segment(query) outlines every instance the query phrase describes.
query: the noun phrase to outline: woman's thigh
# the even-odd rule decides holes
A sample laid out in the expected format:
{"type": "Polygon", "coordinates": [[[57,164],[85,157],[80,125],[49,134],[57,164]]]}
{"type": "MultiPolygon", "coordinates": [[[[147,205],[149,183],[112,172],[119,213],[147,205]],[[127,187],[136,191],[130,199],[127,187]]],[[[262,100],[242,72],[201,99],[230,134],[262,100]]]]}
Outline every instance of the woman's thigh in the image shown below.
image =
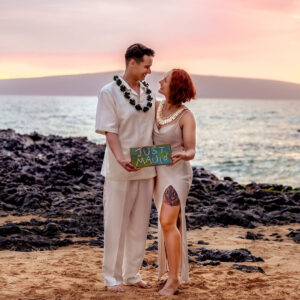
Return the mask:
{"type": "Polygon", "coordinates": [[[163,199],[161,208],[160,217],[160,221],[162,225],[170,226],[175,224],[176,225],[178,220],[180,209],[181,208],[180,204],[180,200],[177,193],[175,189],[170,185],[165,191],[163,195],[163,199]]]}

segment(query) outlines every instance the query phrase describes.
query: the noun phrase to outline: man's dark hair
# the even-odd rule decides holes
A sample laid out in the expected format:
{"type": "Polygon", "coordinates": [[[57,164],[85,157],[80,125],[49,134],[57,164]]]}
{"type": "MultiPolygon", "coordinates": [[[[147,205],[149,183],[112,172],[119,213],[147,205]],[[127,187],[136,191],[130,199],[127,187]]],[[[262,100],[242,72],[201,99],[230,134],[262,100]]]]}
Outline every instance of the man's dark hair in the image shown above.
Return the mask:
{"type": "Polygon", "coordinates": [[[150,56],[154,56],[155,54],[154,50],[143,45],[144,44],[137,43],[128,47],[125,54],[126,67],[131,59],[133,59],[138,63],[139,63],[143,61],[143,56],[146,55],[150,56]]]}

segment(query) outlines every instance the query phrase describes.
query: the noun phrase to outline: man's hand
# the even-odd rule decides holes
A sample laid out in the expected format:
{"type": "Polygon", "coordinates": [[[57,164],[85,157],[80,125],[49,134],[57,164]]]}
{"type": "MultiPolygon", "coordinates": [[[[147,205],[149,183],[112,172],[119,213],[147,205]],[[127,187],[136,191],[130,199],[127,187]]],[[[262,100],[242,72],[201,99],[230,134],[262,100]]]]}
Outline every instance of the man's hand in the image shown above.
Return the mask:
{"type": "Polygon", "coordinates": [[[134,172],[139,170],[142,168],[135,167],[130,161],[124,160],[120,160],[118,161],[121,166],[127,171],[130,172],[134,172]]]}
{"type": "Polygon", "coordinates": [[[123,153],[119,139],[117,134],[108,132],[106,132],[106,139],[115,157],[118,162],[126,171],[131,172],[135,172],[141,169],[134,166],[133,165],[130,161],[126,160],[123,153]]]}

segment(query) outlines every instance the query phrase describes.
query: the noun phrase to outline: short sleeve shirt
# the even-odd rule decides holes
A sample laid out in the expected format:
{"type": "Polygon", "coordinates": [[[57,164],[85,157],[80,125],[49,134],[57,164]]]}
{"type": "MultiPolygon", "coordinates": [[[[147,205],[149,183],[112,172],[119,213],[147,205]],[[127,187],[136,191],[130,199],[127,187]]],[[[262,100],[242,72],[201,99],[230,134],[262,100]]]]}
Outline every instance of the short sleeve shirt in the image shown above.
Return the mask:
{"type": "MultiPolygon", "coordinates": [[[[95,130],[102,134],[109,132],[118,134],[119,139],[125,159],[130,160],[130,148],[135,147],[140,147],[153,145],[152,133],[155,116],[155,107],[154,102],[150,109],[146,112],[136,110],[134,106],[129,103],[128,99],[125,98],[118,85],[113,81],[102,88],[98,96],[98,102],[96,116],[95,130]]],[[[108,144],[107,143],[101,173],[101,174],[107,178],[114,180],[135,180],[152,178],[156,176],[155,167],[147,167],[135,172],[127,172],[117,161],[108,144]]],[[[120,78],[127,91],[130,92],[131,98],[135,100],[136,104],[139,104],[143,107],[147,105],[147,100],[146,87],[140,83],[140,96],[121,78],[120,78]]]]}

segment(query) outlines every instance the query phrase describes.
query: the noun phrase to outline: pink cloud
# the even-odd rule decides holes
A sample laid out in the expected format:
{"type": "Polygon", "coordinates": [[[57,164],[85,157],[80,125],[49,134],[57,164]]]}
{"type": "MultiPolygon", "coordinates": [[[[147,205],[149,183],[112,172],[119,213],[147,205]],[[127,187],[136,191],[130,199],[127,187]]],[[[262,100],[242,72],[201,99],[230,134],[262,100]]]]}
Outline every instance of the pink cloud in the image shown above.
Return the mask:
{"type": "Polygon", "coordinates": [[[287,12],[293,11],[297,6],[297,2],[300,2],[297,0],[243,0],[245,1],[241,1],[250,7],[251,7],[259,9],[274,11],[287,12]]]}
{"type": "MultiPolygon", "coordinates": [[[[164,70],[175,65],[199,66],[193,69],[193,73],[208,73],[213,69],[216,74],[230,72],[246,74],[248,69],[251,74],[254,67],[269,70],[272,64],[287,73],[281,76],[289,76],[287,65],[299,66],[300,32],[299,11],[299,1],[283,0],[172,0],[154,0],[150,3],[145,1],[131,0],[90,0],[85,2],[78,0],[53,0],[49,1],[29,0],[24,1],[14,0],[0,0],[0,68],[2,73],[3,65],[10,72],[17,75],[19,66],[23,66],[22,72],[49,72],[70,73],[103,71],[124,68],[123,56],[126,47],[135,42],[141,42],[153,48],[157,53],[153,66],[153,70],[164,70]],[[209,69],[209,64],[214,66],[209,69]]],[[[300,81],[299,75],[294,81],[300,81]]],[[[271,73],[266,73],[266,78],[271,73]]]]}

